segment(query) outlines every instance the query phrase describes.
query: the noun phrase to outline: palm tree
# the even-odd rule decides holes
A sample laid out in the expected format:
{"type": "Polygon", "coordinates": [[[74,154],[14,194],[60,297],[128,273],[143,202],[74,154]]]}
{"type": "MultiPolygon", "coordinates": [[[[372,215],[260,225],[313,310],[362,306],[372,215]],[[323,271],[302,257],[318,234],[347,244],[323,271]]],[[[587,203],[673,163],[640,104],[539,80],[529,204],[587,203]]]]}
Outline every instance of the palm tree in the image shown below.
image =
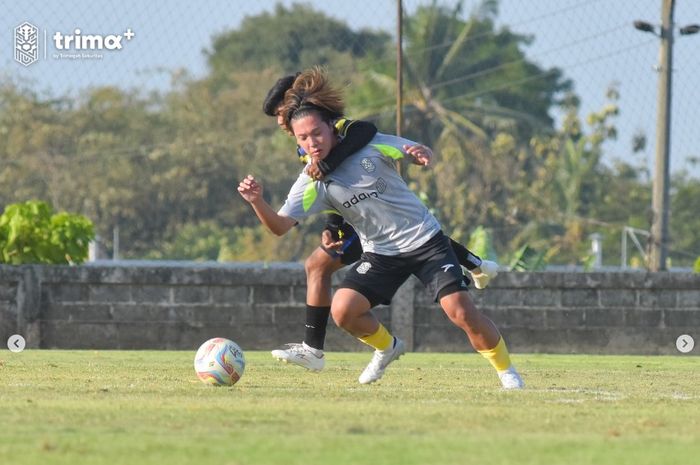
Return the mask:
{"type": "MultiPolygon", "coordinates": [[[[527,59],[521,47],[530,43],[530,38],[513,33],[507,28],[496,29],[494,22],[498,5],[497,0],[484,0],[466,19],[462,19],[463,2],[459,2],[451,9],[434,1],[406,19],[404,122],[404,135],[434,147],[440,158],[433,172],[414,175],[415,187],[424,192],[443,215],[442,221],[452,228],[452,233],[465,239],[468,232],[454,229],[486,222],[506,216],[500,209],[509,188],[506,173],[522,162],[492,156],[492,142],[504,133],[518,145],[525,145],[534,132],[551,131],[553,122],[548,113],[558,93],[571,86],[558,69],[544,70],[527,59]]],[[[364,90],[362,105],[365,111],[352,114],[380,120],[380,126],[390,126],[390,118],[394,115],[393,98],[385,97],[394,93],[396,81],[389,68],[381,72],[368,72],[368,86],[374,86],[375,94],[364,90]],[[374,96],[374,101],[367,101],[367,95],[374,96]]]]}
{"type": "MultiPolygon", "coordinates": [[[[497,130],[516,126],[540,129],[552,127],[552,119],[547,113],[553,104],[555,95],[570,86],[570,82],[562,80],[560,69],[544,70],[527,60],[520,46],[529,43],[530,38],[512,33],[506,27],[496,32],[494,22],[497,11],[498,0],[483,0],[466,20],[462,20],[462,0],[452,10],[433,1],[430,6],[420,7],[412,17],[406,18],[405,70],[407,79],[404,98],[404,109],[406,134],[433,145],[449,134],[470,138],[477,137],[484,139],[497,130]]],[[[383,116],[394,113],[393,99],[385,97],[365,106],[365,116],[383,116]]],[[[395,77],[390,74],[376,72],[369,74],[370,81],[387,94],[395,91],[395,77]]]]}

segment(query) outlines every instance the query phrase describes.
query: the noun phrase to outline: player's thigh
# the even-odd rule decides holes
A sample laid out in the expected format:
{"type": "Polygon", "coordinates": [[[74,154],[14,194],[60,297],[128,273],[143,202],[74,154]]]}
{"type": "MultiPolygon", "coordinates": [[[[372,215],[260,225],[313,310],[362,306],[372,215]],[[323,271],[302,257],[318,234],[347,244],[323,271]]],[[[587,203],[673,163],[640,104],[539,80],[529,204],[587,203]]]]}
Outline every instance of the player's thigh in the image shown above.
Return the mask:
{"type": "Polygon", "coordinates": [[[348,288],[354,290],[366,297],[372,307],[381,303],[388,304],[393,296],[406,279],[410,276],[410,272],[401,258],[397,257],[390,257],[373,254],[363,254],[360,260],[353,265],[347,272],[339,288],[348,288]]]}
{"type": "Polygon", "coordinates": [[[462,270],[447,238],[442,236],[430,241],[416,258],[414,275],[427,287],[429,292],[437,301],[440,296],[443,289],[457,290],[467,288],[463,278],[462,270]]]}

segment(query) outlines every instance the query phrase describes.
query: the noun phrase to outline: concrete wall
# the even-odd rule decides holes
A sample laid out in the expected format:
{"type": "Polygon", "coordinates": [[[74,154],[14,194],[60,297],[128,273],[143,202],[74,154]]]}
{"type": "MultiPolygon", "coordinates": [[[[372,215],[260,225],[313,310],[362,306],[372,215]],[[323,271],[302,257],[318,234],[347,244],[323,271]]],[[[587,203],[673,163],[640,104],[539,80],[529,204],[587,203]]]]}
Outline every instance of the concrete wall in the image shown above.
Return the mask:
{"type": "MultiPolygon", "coordinates": [[[[187,263],[162,266],[0,266],[0,342],[16,332],[26,337],[28,347],[91,349],[192,349],[211,336],[231,337],[246,350],[270,349],[287,342],[302,340],[306,281],[301,264],[275,264],[269,267],[252,264],[218,266],[187,263]]],[[[683,333],[695,337],[697,346],[692,353],[700,353],[700,275],[676,273],[501,273],[487,290],[470,292],[478,306],[497,323],[513,352],[652,354],[676,354],[675,339],[683,333]]],[[[391,305],[374,309],[381,320],[416,351],[471,351],[463,333],[452,325],[438,306],[431,302],[420,283],[412,278],[399,291],[391,305]]],[[[330,350],[367,350],[364,346],[330,324],[326,348],[330,350]]]]}

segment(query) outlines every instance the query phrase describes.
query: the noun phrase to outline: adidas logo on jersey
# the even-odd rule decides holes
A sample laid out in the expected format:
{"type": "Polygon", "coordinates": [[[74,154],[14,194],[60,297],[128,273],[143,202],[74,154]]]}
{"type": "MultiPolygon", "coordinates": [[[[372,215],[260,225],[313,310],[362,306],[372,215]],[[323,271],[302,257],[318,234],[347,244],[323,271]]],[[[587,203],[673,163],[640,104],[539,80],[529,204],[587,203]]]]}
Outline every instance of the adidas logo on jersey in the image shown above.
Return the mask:
{"type": "Polygon", "coordinates": [[[361,193],[358,195],[354,195],[347,201],[342,204],[345,208],[350,208],[355,205],[359,203],[360,201],[365,200],[371,198],[378,198],[380,194],[376,191],[372,191],[368,193],[361,193]]]}

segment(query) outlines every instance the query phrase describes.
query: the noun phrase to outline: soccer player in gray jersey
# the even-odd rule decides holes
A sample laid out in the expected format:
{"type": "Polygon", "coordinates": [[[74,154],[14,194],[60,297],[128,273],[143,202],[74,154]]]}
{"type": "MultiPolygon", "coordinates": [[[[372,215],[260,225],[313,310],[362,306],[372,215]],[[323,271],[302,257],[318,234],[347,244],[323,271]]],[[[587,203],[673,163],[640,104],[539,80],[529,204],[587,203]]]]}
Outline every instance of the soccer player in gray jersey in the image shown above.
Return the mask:
{"type": "MultiPolygon", "coordinates": [[[[391,335],[370,310],[373,306],[391,299],[401,284],[413,273],[427,286],[453,323],[465,332],[473,347],[487,359],[497,371],[503,387],[509,389],[523,388],[524,383],[512,364],[504,341],[494,324],[475,308],[466,290],[459,264],[437,220],[410,190],[394,168],[392,161],[410,153],[419,163],[427,164],[426,153],[415,149],[416,144],[405,139],[379,134],[367,146],[350,157],[323,181],[314,180],[302,172],[293,186],[283,207],[276,213],[262,197],[262,185],[250,174],[239,184],[238,191],[250,204],[262,223],[277,235],[283,235],[301,220],[316,213],[329,210],[340,212],[360,235],[364,251],[360,261],[349,270],[332,300],[331,313],[337,325],[375,349],[372,360],[359,377],[361,384],[372,383],[382,377],[387,366],[406,352],[403,341],[391,335]]],[[[300,146],[313,157],[322,160],[339,141],[333,130],[332,116],[326,109],[307,103],[303,96],[285,109],[286,119],[300,146]]]]}
{"type": "MultiPolygon", "coordinates": [[[[322,236],[322,243],[304,262],[307,284],[304,340],[300,343],[290,343],[271,351],[274,358],[315,371],[322,370],[326,362],[323,351],[332,296],[331,289],[331,278],[334,272],[357,261],[362,253],[360,242],[353,228],[337,214],[329,214],[322,236]],[[332,245],[342,241],[341,250],[334,250],[332,245]]],[[[321,179],[336,169],[349,156],[368,144],[377,132],[376,126],[370,122],[349,120],[343,117],[335,121],[334,128],[340,141],[324,160],[313,160],[297,145],[297,155],[305,165],[305,170],[312,178],[321,179]]],[[[468,272],[477,289],[484,289],[491,279],[497,275],[498,266],[495,262],[484,260],[470,252],[466,247],[450,239],[450,243],[460,263],[468,272]]],[[[263,103],[263,113],[276,118],[279,126],[287,133],[286,123],[280,113],[286,92],[294,86],[303,86],[306,81],[296,82],[301,72],[280,78],[268,92],[263,103]]],[[[339,114],[345,113],[341,101],[336,101],[333,110],[339,114]]]]}

